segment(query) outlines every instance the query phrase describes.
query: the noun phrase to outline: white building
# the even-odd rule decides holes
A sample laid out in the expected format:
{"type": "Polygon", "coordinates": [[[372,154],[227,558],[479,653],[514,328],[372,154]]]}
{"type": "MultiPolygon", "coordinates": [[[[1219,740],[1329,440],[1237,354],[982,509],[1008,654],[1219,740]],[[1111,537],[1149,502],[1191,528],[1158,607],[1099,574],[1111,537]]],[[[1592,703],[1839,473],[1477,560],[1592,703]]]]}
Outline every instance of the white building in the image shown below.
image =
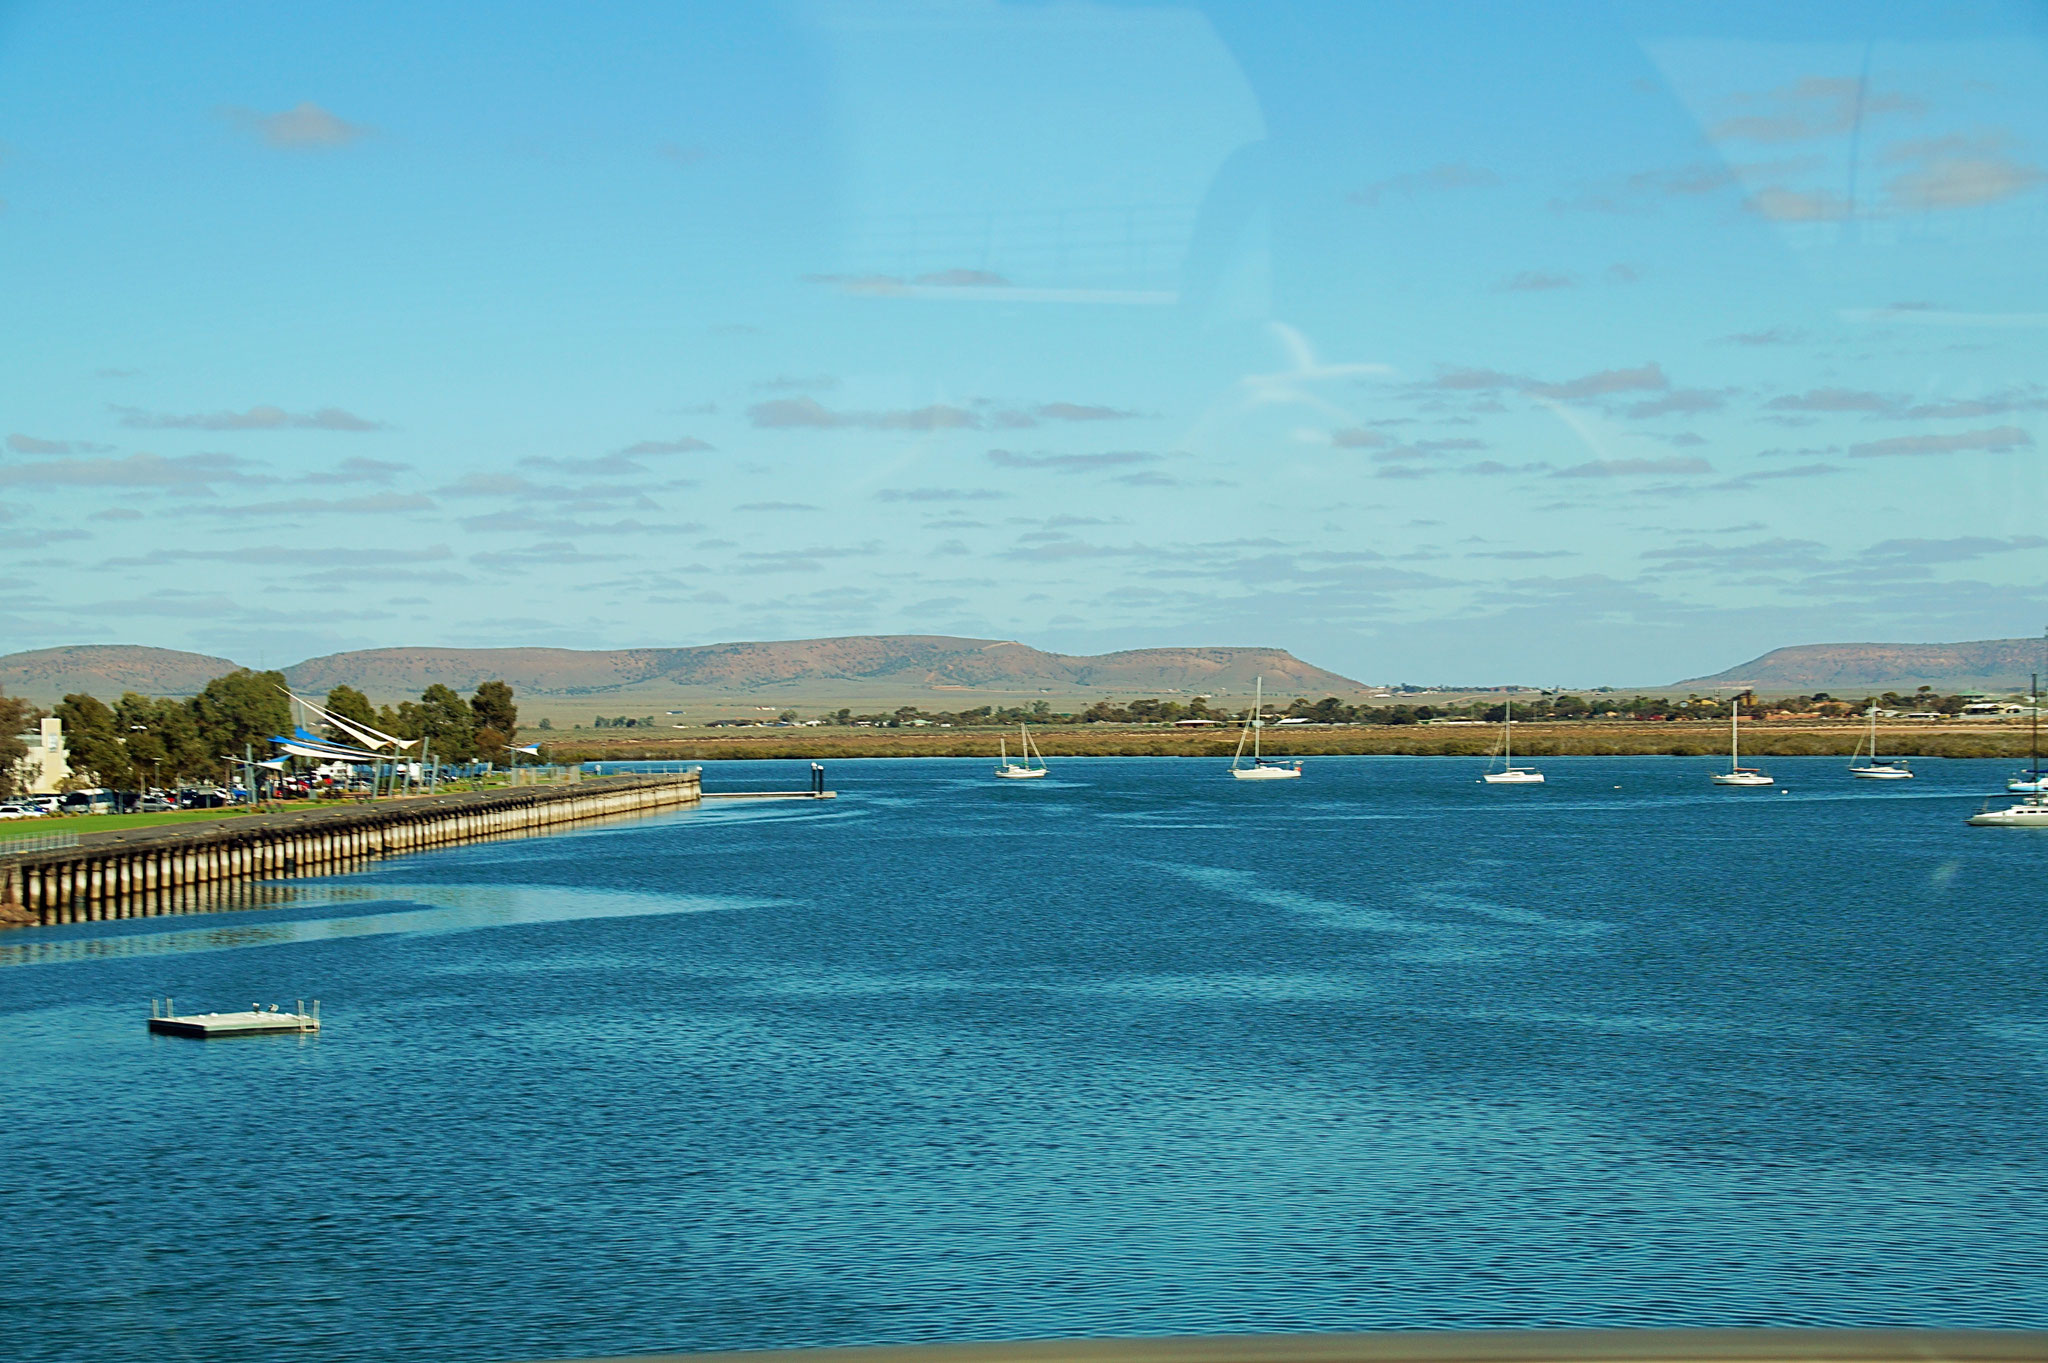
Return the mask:
{"type": "Polygon", "coordinates": [[[68,750],[64,742],[61,719],[50,717],[41,720],[39,732],[21,736],[29,751],[18,766],[29,794],[56,794],[71,774],[68,762],[68,750]]]}

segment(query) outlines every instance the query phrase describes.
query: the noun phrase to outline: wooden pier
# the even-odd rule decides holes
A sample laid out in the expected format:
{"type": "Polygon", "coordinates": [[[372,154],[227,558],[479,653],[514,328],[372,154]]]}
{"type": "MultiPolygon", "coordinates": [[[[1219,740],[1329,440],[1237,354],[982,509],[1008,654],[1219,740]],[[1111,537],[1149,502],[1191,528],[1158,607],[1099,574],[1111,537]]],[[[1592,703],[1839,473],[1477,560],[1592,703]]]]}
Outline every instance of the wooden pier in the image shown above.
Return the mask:
{"type": "Polygon", "coordinates": [[[592,820],[649,814],[698,804],[702,795],[699,771],[672,774],[597,778],[557,787],[523,787],[422,797],[370,805],[345,805],[82,836],[78,846],[0,857],[0,925],[49,925],[257,906],[276,892],[261,881],[340,874],[379,858],[492,839],[538,835],[592,820]]]}

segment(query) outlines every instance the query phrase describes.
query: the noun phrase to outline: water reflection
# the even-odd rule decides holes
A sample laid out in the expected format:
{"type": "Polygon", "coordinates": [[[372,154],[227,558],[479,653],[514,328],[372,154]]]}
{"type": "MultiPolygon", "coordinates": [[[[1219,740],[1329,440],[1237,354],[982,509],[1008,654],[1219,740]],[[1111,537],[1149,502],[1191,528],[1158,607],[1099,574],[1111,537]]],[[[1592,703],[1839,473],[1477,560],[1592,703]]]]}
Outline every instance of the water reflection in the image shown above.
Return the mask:
{"type": "Polygon", "coordinates": [[[321,886],[283,891],[268,907],[293,908],[376,902],[414,903],[434,906],[341,917],[315,918],[65,940],[10,941],[0,946],[0,967],[70,963],[225,950],[406,933],[442,933],[546,922],[688,913],[761,907],[772,901],[710,896],[676,896],[532,886],[321,886]]]}

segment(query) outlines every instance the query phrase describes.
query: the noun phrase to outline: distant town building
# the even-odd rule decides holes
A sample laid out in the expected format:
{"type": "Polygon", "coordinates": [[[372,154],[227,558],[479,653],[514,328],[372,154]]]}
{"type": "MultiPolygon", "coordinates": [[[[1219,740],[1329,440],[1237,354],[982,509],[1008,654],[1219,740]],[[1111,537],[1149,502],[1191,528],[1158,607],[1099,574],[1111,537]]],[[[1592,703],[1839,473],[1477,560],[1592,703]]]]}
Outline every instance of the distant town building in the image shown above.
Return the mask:
{"type": "Polygon", "coordinates": [[[51,717],[42,719],[38,732],[21,736],[29,752],[19,765],[28,791],[32,794],[56,794],[71,774],[68,762],[68,750],[64,741],[61,719],[51,717]]]}

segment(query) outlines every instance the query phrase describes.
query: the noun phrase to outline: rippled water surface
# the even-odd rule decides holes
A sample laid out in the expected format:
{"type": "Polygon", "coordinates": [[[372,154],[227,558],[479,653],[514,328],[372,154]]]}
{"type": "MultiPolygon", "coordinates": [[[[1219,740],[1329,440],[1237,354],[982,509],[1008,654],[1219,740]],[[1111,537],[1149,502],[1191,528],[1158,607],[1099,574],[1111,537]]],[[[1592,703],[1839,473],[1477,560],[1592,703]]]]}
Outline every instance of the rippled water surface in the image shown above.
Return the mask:
{"type": "MultiPolygon", "coordinates": [[[[1481,788],[1469,762],[1315,759],[1302,782],[1235,784],[1215,764],[1167,759],[1066,760],[1041,783],[994,782],[976,760],[837,763],[835,803],[732,804],[630,825],[426,855],[315,883],[286,908],[0,935],[1,1335],[15,1360],[494,1359],[633,1351],[1077,1334],[1571,1325],[1920,1324],[2048,1327],[2048,834],[1962,825],[2005,764],[1925,761],[1910,788],[1848,781],[1838,760],[1773,760],[1791,794],[1710,788],[1704,760],[1550,759],[1546,788],[1481,788]],[[184,1011],[319,996],[327,1029],[319,1036],[196,1042],[146,1034],[147,1000],[169,993],[184,1011]]],[[[713,766],[711,786],[804,786],[802,764],[713,766]]]]}

